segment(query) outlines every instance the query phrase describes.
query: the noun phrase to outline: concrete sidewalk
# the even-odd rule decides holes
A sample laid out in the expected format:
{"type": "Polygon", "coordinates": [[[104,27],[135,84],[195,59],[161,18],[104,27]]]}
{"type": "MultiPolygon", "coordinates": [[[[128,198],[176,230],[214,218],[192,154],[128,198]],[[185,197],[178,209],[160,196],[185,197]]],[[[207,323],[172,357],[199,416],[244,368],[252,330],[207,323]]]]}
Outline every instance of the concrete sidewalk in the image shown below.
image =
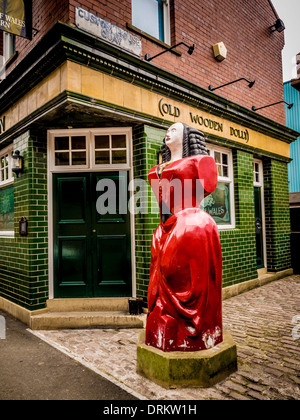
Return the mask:
{"type": "MultiPolygon", "coordinates": [[[[300,399],[300,337],[300,321],[295,320],[295,316],[300,316],[300,276],[294,275],[265,285],[261,287],[231,298],[223,302],[223,316],[224,328],[231,333],[237,345],[238,357],[238,371],[222,382],[211,388],[205,389],[175,389],[167,390],[136,374],[136,344],[140,329],[87,329],[77,330],[31,331],[36,337],[51,345],[43,344],[44,357],[42,362],[47,366],[47,375],[52,381],[57,372],[50,356],[54,347],[64,353],[64,364],[72,363],[66,355],[79,362],[83,372],[89,369],[120,386],[125,397],[131,394],[133,398],[153,400],[202,400],[206,399],[235,400],[259,399],[274,400],[300,399]]],[[[66,370],[65,375],[61,377],[62,387],[68,388],[71,381],[66,370]]],[[[70,388],[66,399],[76,399],[70,388]]],[[[47,379],[40,377],[39,382],[44,386],[47,379]]],[[[11,348],[12,356],[16,364],[16,357],[12,352],[20,350],[11,348]]],[[[0,364],[4,356],[0,352],[0,364]]],[[[112,399],[114,394],[110,393],[108,399],[112,399]]],[[[13,377],[10,384],[13,390],[13,377]]],[[[7,362],[10,355],[5,355],[7,362]]],[[[0,339],[0,346],[4,346],[0,339]]]]}
{"type": "Polygon", "coordinates": [[[5,338],[3,340],[3,332],[1,328],[0,351],[0,400],[116,400],[136,400],[137,398],[123,390],[120,386],[109,381],[99,375],[36,337],[27,330],[27,326],[0,311],[0,316],[4,316],[6,325],[5,338]]]}

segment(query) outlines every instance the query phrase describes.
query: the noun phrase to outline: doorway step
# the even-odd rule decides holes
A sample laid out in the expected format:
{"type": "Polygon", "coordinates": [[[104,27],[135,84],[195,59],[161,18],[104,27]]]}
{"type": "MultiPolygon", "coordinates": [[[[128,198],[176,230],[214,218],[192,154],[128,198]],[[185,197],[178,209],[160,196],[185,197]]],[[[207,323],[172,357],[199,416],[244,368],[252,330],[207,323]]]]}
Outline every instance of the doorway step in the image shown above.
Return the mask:
{"type": "Polygon", "coordinates": [[[146,320],[146,314],[134,315],[129,315],[128,298],[84,298],[76,299],[54,299],[48,300],[46,309],[35,311],[30,318],[30,329],[35,330],[75,329],[86,328],[144,328],[146,320]]]}

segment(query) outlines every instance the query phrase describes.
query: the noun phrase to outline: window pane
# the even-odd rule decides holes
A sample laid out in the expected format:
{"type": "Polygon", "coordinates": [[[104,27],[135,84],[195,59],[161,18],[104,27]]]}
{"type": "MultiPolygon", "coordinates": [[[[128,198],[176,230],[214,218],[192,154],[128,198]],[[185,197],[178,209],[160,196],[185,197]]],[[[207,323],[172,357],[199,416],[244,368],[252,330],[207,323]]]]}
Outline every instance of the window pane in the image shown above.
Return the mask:
{"type": "Polygon", "coordinates": [[[0,232],[3,231],[13,231],[14,229],[14,188],[12,185],[11,187],[5,188],[1,188],[0,191],[0,232]]]}
{"type": "Polygon", "coordinates": [[[217,165],[217,168],[218,176],[222,176],[222,169],[221,165],[217,165]]]}
{"type": "Polygon", "coordinates": [[[73,152],[72,155],[72,165],[86,165],[86,152],[73,152]]]}
{"type": "Polygon", "coordinates": [[[69,165],[69,152],[58,152],[60,153],[55,153],[55,165],[58,166],[64,166],[69,165]]]}
{"type": "Polygon", "coordinates": [[[214,155],[215,161],[217,164],[221,164],[221,153],[217,152],[216,151],[214,155]]]}
{"type": "Polygon", "coordinates": [[[86,140],[85,136],[76,136],[71,138],[71,144],[72,150],[77,150],[82,149],[80,150],[86,149],[86,140]]]}
{"type": "Polygon", "coordinates": [[[113,135],[112,138],[112,148],[126,148],[126,136],[124,135],[113,135]]]}
{"type": "Polygon", "coordinates": [[[228,159],[227,154],[222,154],[222,161],[223,165],[228,165],[228,159]]]}
{"type": "Polygon", "coordinates": [[[95,163],[98,164],[110,164],[110,162],[109,151],[96,151],[95,154],[95,163]]]}
{"type": "Polygon", "coordinates": [[[164,41],[163,28],[163,4],[161,0],[132,0],[132,24],[140,29],[153,36],[163,41],[164,41]]]}
{"type": "Polygon", "coordinates": [[[203,200],[201,204],[201,208],[205,210],[209,214],[212,216],[218,225],[222,225],[231,224],[230,205],[230,184],[224,183],[219,182],[215,191],[203,200]]]}
{"type": "Polygon", "coordinates": [[[95,149],[106,149],[110,147],[109,144],[109,136],[107,135],[103,135],[105,136],[95,136],[95,149]]]}
{"type": "Polygon", "coordinates": [[[117,151],[112,151],[112,163],[115,164],[119,164],[126,163],[126,150],[119,150],[117,151]]]}
{"type": "Polygon", "coordinates": [[[228,167],[227,166],[223,166],[223,175],[224,177],[228,177],[228,167]]]}
{"type": "Polygon", "coordinates": [[[69,137],[55,137],[55,150],[69,150],[69,137]]]}

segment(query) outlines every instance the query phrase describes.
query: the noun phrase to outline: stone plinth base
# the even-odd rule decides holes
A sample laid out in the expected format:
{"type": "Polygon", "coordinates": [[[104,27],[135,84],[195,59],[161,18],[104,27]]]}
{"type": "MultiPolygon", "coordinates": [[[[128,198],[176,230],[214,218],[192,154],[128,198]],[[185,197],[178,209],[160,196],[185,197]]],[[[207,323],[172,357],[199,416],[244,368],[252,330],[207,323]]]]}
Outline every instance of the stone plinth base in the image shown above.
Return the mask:
{"type": "Polygon", "coordinates": [[[237,355],[236,346],[230,334],[226,330],[223,334],[223,342],[211,349],[193,352],[164,352],[154,347],[145,345],[145,331],[140,333],[137,345],[137,372],[145,376],[154,382],[166,388],[175,387],[201,387],[206,388],[214,385],[224,379],[229,375],[237,370],[237,355]]]}

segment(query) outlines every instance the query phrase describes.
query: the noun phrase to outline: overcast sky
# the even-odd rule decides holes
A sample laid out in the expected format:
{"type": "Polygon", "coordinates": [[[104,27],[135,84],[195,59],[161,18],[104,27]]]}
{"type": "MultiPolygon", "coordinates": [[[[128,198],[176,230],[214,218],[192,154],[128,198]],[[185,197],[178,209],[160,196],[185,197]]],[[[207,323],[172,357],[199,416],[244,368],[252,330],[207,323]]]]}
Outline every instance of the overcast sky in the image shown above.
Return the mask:
{"type": "MultiPolygon", "coordinates": [[[[282,53],[283,61],[283,82],[288,81],[296,77],[296,56],[300,51],[300,0],[272,0],[274,6],[280,18],[284,23],[286,28],[284,32],[285,36],[285,46],[282,53]]],[[[276,19],[274,15],[274,23],[276,19]]]]}

